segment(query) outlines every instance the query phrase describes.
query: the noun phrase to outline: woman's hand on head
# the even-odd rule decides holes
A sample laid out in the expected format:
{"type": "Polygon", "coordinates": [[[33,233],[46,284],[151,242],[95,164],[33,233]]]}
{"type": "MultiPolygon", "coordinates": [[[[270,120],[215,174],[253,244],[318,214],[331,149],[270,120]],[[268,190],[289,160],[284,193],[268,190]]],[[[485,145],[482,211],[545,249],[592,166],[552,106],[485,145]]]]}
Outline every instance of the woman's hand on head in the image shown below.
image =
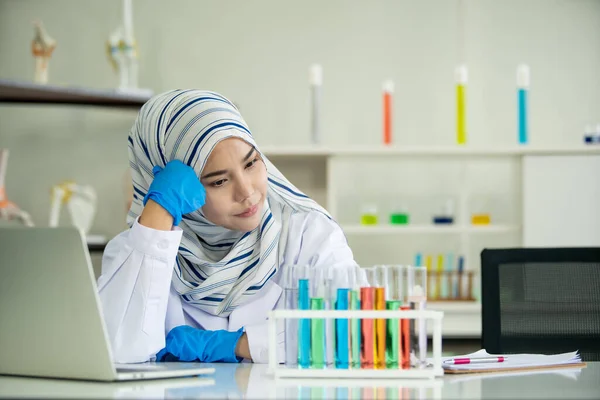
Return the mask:
{"type": "MultiPolygon", "coordinates": [[[[178,160],[172,160],[163,168],[157,166],[153,167],[154,179],[144,199],[144,207],[151,200],[162,207],[173,219],[172,225],[178,225],[183,215],[197,210],[205,204],[206,198],[206,192],[194,170],[189,166],[178,160]]],[[[146,210],[146,206],[140,218],[140,223],[144,224],[143,221],[148,219],[143,217],[146,210]]]]}

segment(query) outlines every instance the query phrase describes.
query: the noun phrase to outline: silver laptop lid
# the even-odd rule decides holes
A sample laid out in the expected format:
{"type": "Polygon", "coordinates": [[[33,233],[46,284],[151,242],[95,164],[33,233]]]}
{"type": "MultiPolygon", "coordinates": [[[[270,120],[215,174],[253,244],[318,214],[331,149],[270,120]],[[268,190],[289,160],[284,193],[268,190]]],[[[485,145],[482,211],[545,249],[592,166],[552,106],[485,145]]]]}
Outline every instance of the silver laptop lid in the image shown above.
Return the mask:
{"type": "Polygon", "coordinates": [[[84,239],[80,231],[73,227],[55,228],[35,228],[13,227],[0,229],[0,374],[103,380],[112,380],[117,375],[112,362],[106,330],[101,315],[100,304],[90,258],[84,239]]]}

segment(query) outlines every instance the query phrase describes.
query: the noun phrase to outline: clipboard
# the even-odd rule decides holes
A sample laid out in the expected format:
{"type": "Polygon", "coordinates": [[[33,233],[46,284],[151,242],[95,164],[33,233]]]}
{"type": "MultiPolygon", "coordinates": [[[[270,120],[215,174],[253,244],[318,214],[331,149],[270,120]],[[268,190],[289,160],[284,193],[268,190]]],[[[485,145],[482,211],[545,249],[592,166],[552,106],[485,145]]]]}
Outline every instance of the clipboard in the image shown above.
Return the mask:
{"type": "Polygon", "coordinates": [[[509,372],[541,370],[562,369],[581,368],[585,368],[588,364],[584,362],[579,363],[567,364],[559,364],[540,366],[528,366],[508,368],[493,368],[470,370],[462,369],[458,370],[454,369],[444,369],[444,374],[475,374],[486,373],[509,372]]]}

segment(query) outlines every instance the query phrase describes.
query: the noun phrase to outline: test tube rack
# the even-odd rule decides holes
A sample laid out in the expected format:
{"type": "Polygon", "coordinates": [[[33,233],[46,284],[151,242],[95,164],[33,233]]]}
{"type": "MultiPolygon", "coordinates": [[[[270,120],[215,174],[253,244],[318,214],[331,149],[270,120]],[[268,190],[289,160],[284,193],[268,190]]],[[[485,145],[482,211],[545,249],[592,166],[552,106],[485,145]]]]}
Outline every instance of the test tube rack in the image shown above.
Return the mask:
{"type": "MultiPolygon", "coordinates": [[[[287,310],[279,309],[270,312],[268,323],[269,364],[268,373],[276,378],[326,378],[330,379],[345,378],[362,378],[385,379],[395,378],[412,379],[432,379],[443,375],[442,360],[442,321],[444,313],[440,311],[426,310],[287,310]],[[411,367],[407,369],[364,369],[360,368],[342,369],[331,367],[320,369],[293,367],[279,363],[277,336],[277,321],[287,319],[360,319],[386,320],[393,319],[409,319],[419,320],[424,319],[426,323],[432,323],[432,346],[433,358],[427,367],[411,367]]],[[[418,334],[427,335],[426,331],[418,334]]]]}
{"type": "Polygon", "coordinates": [[[427,272],[427,285],[428,301],[477,301],[473,294],[474,290],[474,282],[476,271],[466,271],[462,272],[454,271],[439,271],[431,270],[427,272]]]}

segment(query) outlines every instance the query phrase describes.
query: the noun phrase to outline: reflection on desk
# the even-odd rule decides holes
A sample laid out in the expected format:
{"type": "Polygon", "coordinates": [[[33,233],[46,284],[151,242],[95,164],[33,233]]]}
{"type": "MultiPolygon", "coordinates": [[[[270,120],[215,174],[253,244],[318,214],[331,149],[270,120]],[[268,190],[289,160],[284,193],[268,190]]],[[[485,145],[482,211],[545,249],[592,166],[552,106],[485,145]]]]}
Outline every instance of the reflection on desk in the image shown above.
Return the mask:
{"type": "Polygon", "coordinates": [[[208,398],[214,399],[247,398],[265,399],[280,398],[343,398],[415,398],[420,399],[481,398],[485,399],[516,398],[596,399],[600,397],[600,362],[593,362],[583,369],[532,371],[519,373],[449,375],[433,380],[423,379],[419,380],[325,379],[282,379],[276,381],[268,375],[266,365],[244,363],[240,364],[206,364],[215,368],[215,374],[209,378],[198,377],[115,383],[104,383],[0,376],[0,397],[87,398],[144,398],[163,399],[208,398]]]}

